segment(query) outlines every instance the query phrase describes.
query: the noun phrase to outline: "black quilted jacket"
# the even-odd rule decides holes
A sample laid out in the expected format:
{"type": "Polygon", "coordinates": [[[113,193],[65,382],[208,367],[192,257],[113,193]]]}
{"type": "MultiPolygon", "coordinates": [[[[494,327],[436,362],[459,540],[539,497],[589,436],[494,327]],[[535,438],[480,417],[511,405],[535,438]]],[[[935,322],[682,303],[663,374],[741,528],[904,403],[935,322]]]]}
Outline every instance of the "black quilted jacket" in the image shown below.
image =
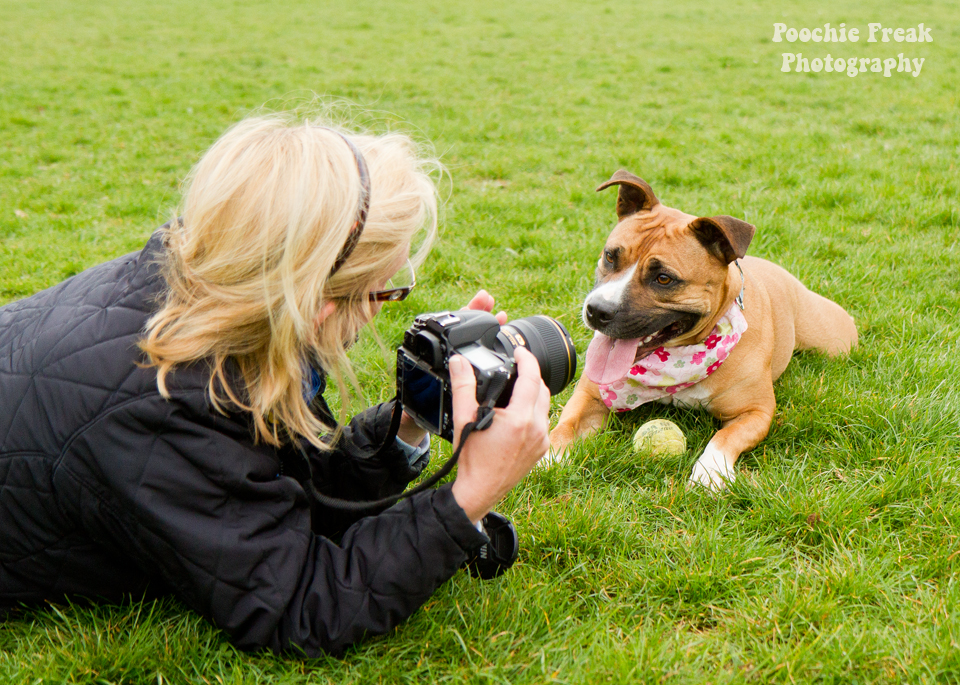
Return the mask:
{"type": "MultiPolygon", "coordinates": [[[[308,472],[302,452],[253,443],[249,421],[241,414],[224,416],[211,409],[206,393],[207,375],[202,364],[174,372],[169,401],[158,394],[154,371],[138,365],[137,338],[165,288],[157,264],[164,248],[156,234],[142,251],[102,264],[36,295],[0,308],[0,607],[73,596],[113,599],[170,591],[227,632],[238,647],[296,651],[311,656],[341,650],[365,635],[386,632],[414,612],[486,538],[471,525],[447,487],[422,493],[376,516],[345,522],[341,515],[310,508],[302,483],[308,472]],[[346,528],[337,545],[326,537],[346,528]]],[[[399,449],[376,463],[368,457],[387,431],[391,407],[383,404],[354,418],[334,451],[308,450],[317,484],[323,492],[346,498],[373,498],[400,491],[417,473],[399,449]]]]}

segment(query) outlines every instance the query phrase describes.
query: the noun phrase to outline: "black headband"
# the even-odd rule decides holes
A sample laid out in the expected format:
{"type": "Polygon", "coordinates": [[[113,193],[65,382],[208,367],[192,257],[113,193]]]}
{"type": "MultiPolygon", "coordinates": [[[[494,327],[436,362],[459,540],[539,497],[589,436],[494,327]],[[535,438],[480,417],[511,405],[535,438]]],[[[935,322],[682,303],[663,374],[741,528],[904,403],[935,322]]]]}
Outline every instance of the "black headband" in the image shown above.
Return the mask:
{"type": "Polygon", "coordinates": [[[358,243],[364,227],[369,207],[371,190],[368,170],[364,158],[354,143],[340,132],[329,129],[341,137],[349,147],[355,158],[360,180],[360,197],[357,218],[350,230],[347,238],[336,259],[328,276],[328,280],[339,270],[354,250],[358,243]]]}

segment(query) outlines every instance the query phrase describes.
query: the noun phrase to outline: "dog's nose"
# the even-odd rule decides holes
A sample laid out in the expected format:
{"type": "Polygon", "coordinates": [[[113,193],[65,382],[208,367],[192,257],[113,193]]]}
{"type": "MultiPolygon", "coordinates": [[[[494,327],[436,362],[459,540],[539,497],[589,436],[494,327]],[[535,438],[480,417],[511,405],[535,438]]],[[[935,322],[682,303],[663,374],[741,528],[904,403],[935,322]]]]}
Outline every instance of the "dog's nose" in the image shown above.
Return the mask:
{"type": "Polygon", "coordinates": [[[604,327],[611,323],[616,313],[616,308],[615,304],[607,302],[594,302],[586,304],[585,312],[588,323],[593,327],[597,329],[604,327]]]}

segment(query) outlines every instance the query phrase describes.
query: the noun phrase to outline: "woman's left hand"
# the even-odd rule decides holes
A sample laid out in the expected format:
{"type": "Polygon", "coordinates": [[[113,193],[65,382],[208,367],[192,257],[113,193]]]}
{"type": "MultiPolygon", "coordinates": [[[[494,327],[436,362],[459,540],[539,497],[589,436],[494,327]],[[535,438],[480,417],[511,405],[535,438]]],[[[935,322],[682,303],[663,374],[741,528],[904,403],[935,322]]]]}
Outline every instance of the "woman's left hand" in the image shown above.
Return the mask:
{"type": "MultiPolygon", "coordinates": [[[[403,441],[412,446],[420,445],[427,433],[416,424],[414,420],[404,411],[402,415],[398,436],[403,441]]],[[[463,309],[480,310],[492,313],[495,302],[494,298],[485,290],[480,290],[463,309]]],[[[507,322],[507,315],[503,310],[494,315],[501,326],[507,322]]]]}
{"type": "MultiPolygon", "coordinates": [[[[471,300],[464,309],[480,310],[488,312],[492,312],[495,302],[494,297],[484,290],[480,290],[471,300]]],[[[505,324],[507,320],[507,316],[504,311],[500,311],[495,315],[498,321],[501,326],[505,324]]]]}

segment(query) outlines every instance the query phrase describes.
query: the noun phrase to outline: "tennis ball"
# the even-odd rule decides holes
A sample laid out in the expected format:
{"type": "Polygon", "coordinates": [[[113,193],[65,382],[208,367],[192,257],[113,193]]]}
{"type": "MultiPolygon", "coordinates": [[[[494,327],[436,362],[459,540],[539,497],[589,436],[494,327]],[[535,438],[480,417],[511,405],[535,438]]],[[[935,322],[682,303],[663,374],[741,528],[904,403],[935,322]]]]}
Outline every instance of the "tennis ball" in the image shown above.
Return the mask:
{"type": "Polygon", "coordinates": [[[633,439],[634,448],[638,452],[643,452],[659,456],[678,456],[686,451],[686,439],[679,427],[671,421],[663,419],[655,419],[643,424],[637,431],[633,439]]]}

